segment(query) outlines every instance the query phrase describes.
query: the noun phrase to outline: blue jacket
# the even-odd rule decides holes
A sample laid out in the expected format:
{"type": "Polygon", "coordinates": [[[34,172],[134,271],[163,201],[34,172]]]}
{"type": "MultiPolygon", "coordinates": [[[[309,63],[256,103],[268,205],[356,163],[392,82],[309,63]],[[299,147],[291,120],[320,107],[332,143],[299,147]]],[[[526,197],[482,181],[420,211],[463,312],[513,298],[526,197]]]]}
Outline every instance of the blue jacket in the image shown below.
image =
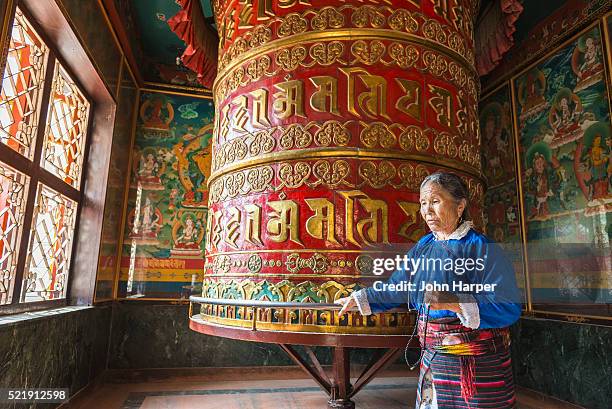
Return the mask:
{"type": "MultiPolygon", "coordinates": [[[[509,326],[519,319],[521,312],[521,294],[517,287],[513,266],[501,248],[482,234],[471,228],[463,238],[437,241],[432,233],[425,235],[407,254],[408,258],[416,259],[421,258],[421,266],[415,271],[403,268],[396,270],[385,284],[398,284],[409,281],[413,287],[405,287],[399,291],[389,291],[388,286],[381,290],[382,285],[370,287],[365,290],[372,313],[383,312],[407,303],[411,308],[422,309],[425,290],[421,290],[426,283],[446,284],[448,291],[457,295],[477,302],[480,316],[480,328],[500,328],[509,326]],[[466,288],[471,284],[481,284],[480,288],[473,286],[466,288]],[[473,262],[465,262],[469,258],[473,262]],[[441,260],[432,262],[426,260],[441,260]]],[[[445,317],[456,317],[456,313],[446,310],[430,310],[429,317],[433,319],[445,317]]]]}

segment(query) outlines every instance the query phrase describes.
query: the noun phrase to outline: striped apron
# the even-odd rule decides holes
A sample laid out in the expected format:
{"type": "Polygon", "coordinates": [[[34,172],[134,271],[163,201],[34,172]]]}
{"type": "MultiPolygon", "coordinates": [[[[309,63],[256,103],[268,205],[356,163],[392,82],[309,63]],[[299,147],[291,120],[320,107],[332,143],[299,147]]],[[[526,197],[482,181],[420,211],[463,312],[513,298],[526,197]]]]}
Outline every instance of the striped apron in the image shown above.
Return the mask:
{"type": "Polygon", "coordinates": [[[421,344],[424,348],[417,390],[417,409],[478,409],[482,408],[501,409],[515,409],[515,394],[510,352],[510,334],[508,328],[474,330],[462,326],[457,318],[444,318],[428,322],[427,326],[421,314],[418,330],[421,344]],[[428,332],[425,337],[425,326],[428,332]]]}

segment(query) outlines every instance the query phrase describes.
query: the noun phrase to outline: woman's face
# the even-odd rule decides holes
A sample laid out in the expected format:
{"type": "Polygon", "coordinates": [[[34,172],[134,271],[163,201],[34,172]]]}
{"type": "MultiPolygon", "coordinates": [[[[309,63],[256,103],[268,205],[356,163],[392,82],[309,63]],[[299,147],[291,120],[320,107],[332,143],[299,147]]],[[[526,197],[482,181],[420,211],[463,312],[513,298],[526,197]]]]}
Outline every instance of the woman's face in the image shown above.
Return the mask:
{"type": "Polygon", "coordinates": [[[436,233],[451,234],[457,227],[457,223],[466,206],[466,201],[462,198],[458,203],[455,199],[448,191],[441,187],[438,183],[430,182],[424,186],[420,191],[420,206],[421,215],[431,230],[436,233]]]}

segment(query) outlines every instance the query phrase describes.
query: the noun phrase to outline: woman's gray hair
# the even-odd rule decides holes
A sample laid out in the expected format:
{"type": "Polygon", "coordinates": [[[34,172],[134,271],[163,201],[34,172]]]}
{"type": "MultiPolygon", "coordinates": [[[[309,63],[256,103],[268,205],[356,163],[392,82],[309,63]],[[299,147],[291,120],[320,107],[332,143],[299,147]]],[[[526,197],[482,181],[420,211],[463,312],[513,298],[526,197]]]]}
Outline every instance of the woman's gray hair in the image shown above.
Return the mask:
{"type": "Polygon", "coordinates": [[[457,202],[463,199],[466,201],[466,206],[461,217],[461,221],[470,220],[469,210],[468,212],[469,198],[468,187],[464,181],[460,177],[453,173],[443,172],[436,172],[427,176],[420,185],[420,190],[429,183],[435,183],[450,193],[457,202]]]}

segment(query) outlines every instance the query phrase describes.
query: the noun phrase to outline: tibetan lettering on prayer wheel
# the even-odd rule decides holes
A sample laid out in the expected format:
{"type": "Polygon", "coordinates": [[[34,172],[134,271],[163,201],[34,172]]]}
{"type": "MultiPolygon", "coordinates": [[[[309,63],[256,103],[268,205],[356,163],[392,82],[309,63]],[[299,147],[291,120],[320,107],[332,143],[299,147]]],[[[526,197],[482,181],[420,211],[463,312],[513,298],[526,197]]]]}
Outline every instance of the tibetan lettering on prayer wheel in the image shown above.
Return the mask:
{"type": "MultiPolygon", "coordinates": [[[[425,176],[437,170],[449,170],[463,176],[470,190],[472,215],[478,225],[482,199],[477,110],[479,87],[474,64],[473,26],[478,0],[232,0],[217,0],[214,5],[220,40],[218,73],[213,90],[216,108],[207,233],[207,246],[203,298],[265,300],[284,302],[329,303],[381,278],[372,273],[374,247],[417,241],[426,232],[419,215],[419,185],[425,176]]],[[[388,335],[405,333],[412,324],[407,313],[389,313],[363,317],[358,312],[339,319],[334,311],[261,308],[255,312],[258,330],[315,333],[388,335]]],[[[208,324],[249,328],[253,320],[253,309],[237,306],[203,304],[199,318],[208,324]]]]}

